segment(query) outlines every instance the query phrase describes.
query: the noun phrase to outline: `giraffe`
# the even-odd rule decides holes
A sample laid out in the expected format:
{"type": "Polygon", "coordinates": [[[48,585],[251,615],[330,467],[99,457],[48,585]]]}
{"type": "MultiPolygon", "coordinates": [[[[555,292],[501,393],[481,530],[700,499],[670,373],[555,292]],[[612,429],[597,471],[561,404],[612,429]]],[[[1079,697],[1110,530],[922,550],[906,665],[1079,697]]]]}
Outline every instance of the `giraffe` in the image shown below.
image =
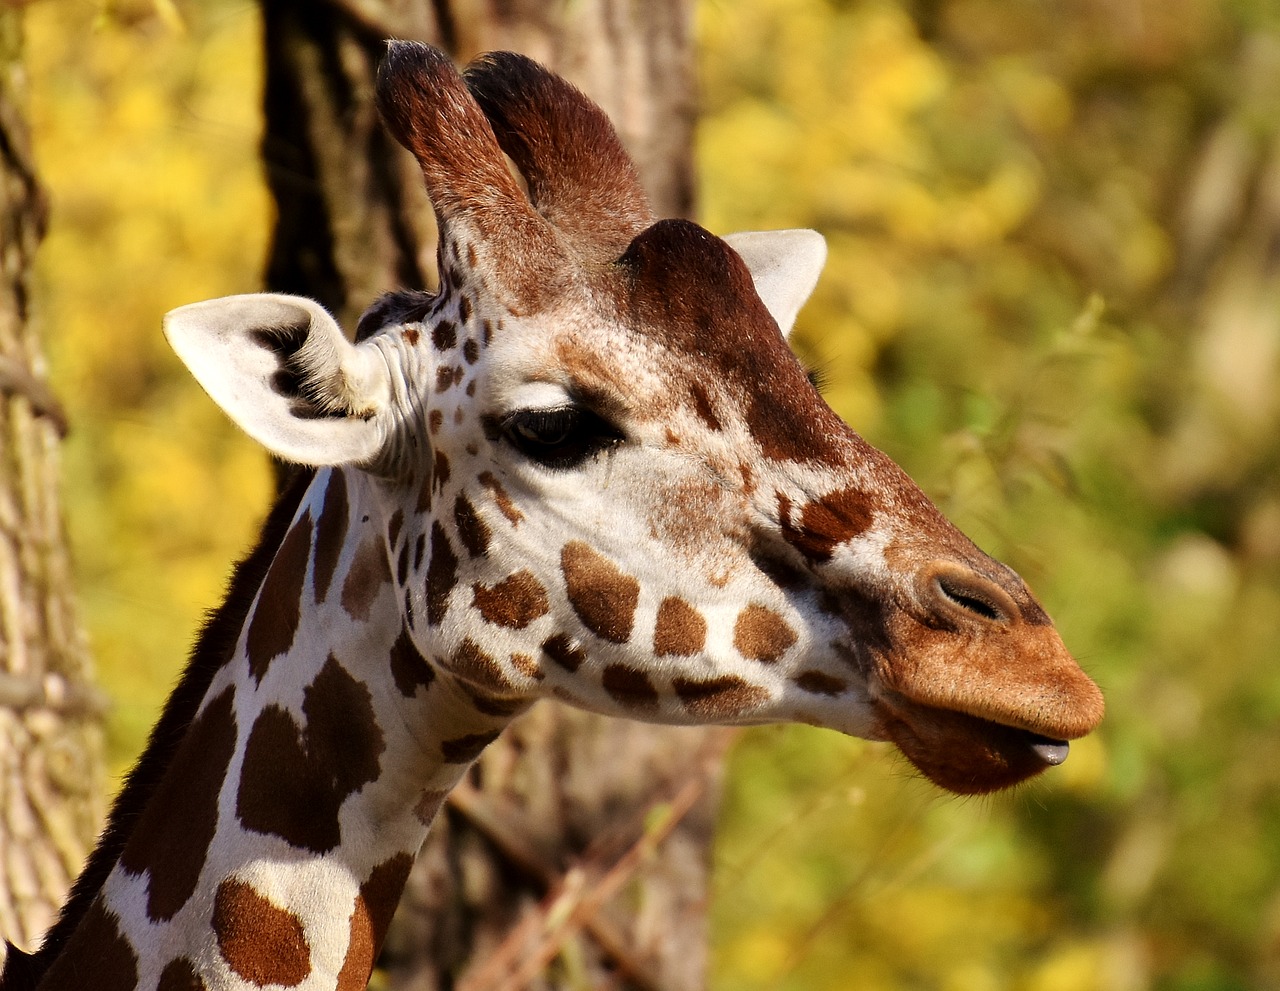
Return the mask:
{"type": "Polygon", "coordinates": [[[1104,702],[1022,580],[964,538],[890,459],[866,443],[826,406],[784,340],[826,260],[824,241],[813,231],[756,232],[720,239],[687,220],[654,220],[631,162],[604,114],[570,84],[513,52],[482,56],[461,75],[442,52],[415,42],[390,42],[375,93],[386,127],[417,158],[439,225],[439,292],[395,291],[372,305],[349,340],[322,306],[304,298],[262,293],[191,304],[166,315],[165,335],[203,387],[243,429],[277,455],[305,466],[269,514],[257,546],[234,572],[226,599],[211,617],[60,918],[34,956],[10,948],[2,990],[363,989],[414,858],[441,803],[485,746],[536,699],[551,698],[598,712],[664,723],[804,722],[892,744],[941,788],[972,795],[1013,785],[1065,760],[1069,744],[1099,724],[1104,702]]]}

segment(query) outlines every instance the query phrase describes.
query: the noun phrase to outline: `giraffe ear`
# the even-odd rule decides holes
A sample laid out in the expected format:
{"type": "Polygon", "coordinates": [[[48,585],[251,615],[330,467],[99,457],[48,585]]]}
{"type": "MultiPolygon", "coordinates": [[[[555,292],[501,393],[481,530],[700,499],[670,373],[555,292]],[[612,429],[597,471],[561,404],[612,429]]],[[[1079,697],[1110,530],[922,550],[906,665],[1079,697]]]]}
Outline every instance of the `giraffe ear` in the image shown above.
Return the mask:
{"type": "Polygon", "coordinates": [[[744,232],[727,235],[723,238],[742,258],[751,274],[757,292],[781,330],[784,337],[789,336],[799,311],[814,289],[826,259],[827,250],[825,240],[817,231],[805,229],[744,232]]]}
{"type": "Polygon", "coordinates": [[[277,294],[256,294],[226,297],[184,306],[166,314],[163,326],[168,341],[205,390],[242,429],[282,459],[318,466],[368,462],[378,454],[390,432],[388,423],[391,389],[389,367],[375,344],[350,344],[329,312],[311,299],[277,294]]]}

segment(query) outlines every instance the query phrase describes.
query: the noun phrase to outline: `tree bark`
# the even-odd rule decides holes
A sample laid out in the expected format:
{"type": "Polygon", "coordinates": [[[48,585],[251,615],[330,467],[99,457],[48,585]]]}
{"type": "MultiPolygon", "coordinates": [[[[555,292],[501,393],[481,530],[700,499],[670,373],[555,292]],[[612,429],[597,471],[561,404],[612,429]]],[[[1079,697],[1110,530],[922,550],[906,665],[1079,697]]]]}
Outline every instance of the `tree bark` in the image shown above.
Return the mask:
{"type": "Polygon", "coordinates": [[[102,810],[104,777],[100,719],[103,706],[91,685],[86,645],[75,616],[73,590],[60,508],[58,443],[67,426],[63,412],[44,380],[44,360],[30,320],[29,278],[33,255],[44,231],[45,203],[31,162],[29,134],[22,110],[25,96],[21,57],[21,10],[0,4],[0,936],[29,949],[53,920],[95,837],[102,810]]]}
{"type": "MultiPolygon", "coordinates": [[[[418,862],[380,962],[397,989],[648,988],[688,991],[703,986],[709,848],[718,800],[725,731],[661,728],[604,719],[546,703],[516,723],[485,755],[439,819],[418,862]]],[[[266,274],[269,289],[307,294],[326,304],[348,328],[376,295],[393,287],[424,287],[434,282],[434,223],[415,165],[381,129],[372,104],[373,75],[387,37],[422,38],[445,48],[462,64],[481,51],[515,48],[574,81],[606,109],[635,160],[659,216],[689,216],[693,205],[692,134],[695,112],[690,0],[264,0],[266,57],[264,157],[279,213],[266,274]]]]}

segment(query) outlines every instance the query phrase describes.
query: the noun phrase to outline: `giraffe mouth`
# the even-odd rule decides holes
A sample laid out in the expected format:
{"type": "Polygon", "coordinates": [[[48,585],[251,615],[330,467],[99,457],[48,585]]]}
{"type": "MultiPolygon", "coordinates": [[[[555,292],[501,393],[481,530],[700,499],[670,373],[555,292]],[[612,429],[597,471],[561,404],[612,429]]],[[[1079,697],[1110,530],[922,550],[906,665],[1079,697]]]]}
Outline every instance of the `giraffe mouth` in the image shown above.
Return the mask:
{"type": "Polygon", "coordinates": [[[874,702],[878,717],[877,734],[893,743],[930,782],[958,794],[983,794],[1009,787],[1066,761],[1069,751],[1068,741],[959,711],[938,708],[913,701],[896,692],[885,691],[874,702]]]}

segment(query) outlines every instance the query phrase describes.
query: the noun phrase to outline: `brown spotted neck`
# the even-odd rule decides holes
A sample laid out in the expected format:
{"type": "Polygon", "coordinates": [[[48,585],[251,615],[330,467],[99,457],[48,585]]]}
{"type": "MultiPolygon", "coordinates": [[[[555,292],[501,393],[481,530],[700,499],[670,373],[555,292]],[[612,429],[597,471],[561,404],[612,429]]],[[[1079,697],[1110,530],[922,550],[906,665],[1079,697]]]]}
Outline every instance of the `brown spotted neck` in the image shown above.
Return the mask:
{"type": "Polygon", "coordinates": [[[452,676],[438,674],[413,646],[401,623],[406,591],[392,573],[400,550],[417,540],[402,518],[368,498],[382,483],[361,475],[363,487],[336,470],[321,472],[299,503],[231,650],[209,674],[205,695],[125,834],[117,838],[118,859],[46,974],[40,989],[82,988],[79,975],[99,960],[113,961],[106,989],[148,988],[183,975],[208,988],[259,985],[363,988],[413,860],[437,808],[464,770],[509,719],[480,711],[452,676]]]}

